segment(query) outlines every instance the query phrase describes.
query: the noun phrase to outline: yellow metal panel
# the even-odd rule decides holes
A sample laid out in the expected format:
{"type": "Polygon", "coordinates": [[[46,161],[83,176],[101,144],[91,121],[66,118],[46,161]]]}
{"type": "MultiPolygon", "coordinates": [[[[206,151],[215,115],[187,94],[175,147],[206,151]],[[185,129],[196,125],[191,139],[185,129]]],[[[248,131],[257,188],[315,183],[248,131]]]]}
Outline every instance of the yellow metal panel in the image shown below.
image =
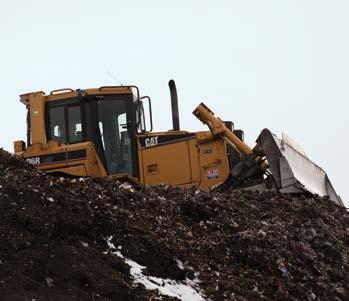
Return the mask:
{"type": "Polygon", "coordinates": [[[188,141],[189,145],[189,154],[191,170],[192,178],[192,184],[196,186],[198,186],[201,180],[200,165],[199,154],[199,150],[196,139],[193,139],[188,141]]]}
{"type": "Polygon", "coordinates": [[[37,165],[38,168],[47,172],[61,172],[77,176],[106,176],[107,174],[95,150],[93,143],[89,142],[85,142],[69,145],[54,143],[51,142],[43,146],[45,147],[39,151],[30,147],[23,155],[24,158],[36,157],[61,153],[67,153],[73,151],[82,150],[86,150],[86,158],[80,158],[76,159],[64,160],[57,162],[48,163],[37,165]]]}
{"type": "Polygon", "coordinates": [[[144,172],[144,184],[149,185],[157,185],[162,183],[169,185],[177,185],[191,183],[193,179],[191,169],[189,153],[189,141],[182,141],[184,142],[179,142],[156,147],[148,148],[142,150],[142,156],[144,172]]]}
{"type": "Polygon", "coordinates": [[[86,171],[85,165],[76,165],[78,166],[73,166],[60,169],[52,170],[50,171],[53,172],[60,172],[74,176],[86,176],[88,175],[86,171]]]}
{"type": "MultiPolygon", "coordinates": [[[[67,88],[65,89],[60,89],[51,91],[51,93],[47,95],[42,91],[28,93],[20,95],[20,101],[24,104],[28,104],[30,100],[38,94],[44,96],[46,102],[54,101],[62,99],[67,99],[79,96],[75,89],[67,88]]],[[[95,95],[102,94],[132,94],[132,90],[127,87],[104,87],[100,88],[95,88],[83,89],[88,94],[97,94],[95,95]]]]}
{"type": "Polygon", "coordinates": [[[20,153],[24,151],[25,149],[25,143],[21,140],[17,141],[14,141],[14,152],[16,153],[20,153]]]}
{"type": "Polygon", "coordinates": [[[33,145],[37,144],[41,144],[41,145],[46,143],[45,122],[45,98],[43,94],[39,92],[31,94],[31,98],[29,103],[30,107],[31,132],[32,143],[33,145]]]}
{"type": "Polygon", "coordinates": [[[201,172],[201,180],[200,184],[199,189],[206,191],[208,191],[213,188],[222,183],[226,180],[229,173],[229,165],[227,156],[226,151],[226,145],[224,141],[220,139],[216,139],[209,142],[205,143],[199,145],[200,156],[201,172]]]}

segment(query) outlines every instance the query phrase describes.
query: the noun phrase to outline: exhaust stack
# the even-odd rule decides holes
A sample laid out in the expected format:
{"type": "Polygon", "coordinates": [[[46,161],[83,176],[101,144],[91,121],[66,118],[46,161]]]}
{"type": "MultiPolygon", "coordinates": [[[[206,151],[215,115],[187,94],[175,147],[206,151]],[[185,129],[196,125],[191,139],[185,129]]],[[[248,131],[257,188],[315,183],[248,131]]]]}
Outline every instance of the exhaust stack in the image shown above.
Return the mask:
{"type": "Polygon", "coordinates": [[[172,112],[173,130],[175,131],[179,131],[180,129],[179,116],[178,99],[176,86],[174,80],[171,79],[168,84],[170,89],[171,101],[172,112]]]}

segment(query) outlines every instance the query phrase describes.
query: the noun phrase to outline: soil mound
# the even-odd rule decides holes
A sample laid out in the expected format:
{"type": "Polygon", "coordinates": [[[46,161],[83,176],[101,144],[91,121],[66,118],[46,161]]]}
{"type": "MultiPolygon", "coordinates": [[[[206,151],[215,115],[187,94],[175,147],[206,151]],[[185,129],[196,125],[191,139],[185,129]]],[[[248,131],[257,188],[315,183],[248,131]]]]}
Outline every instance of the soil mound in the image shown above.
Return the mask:
{"type": "Polygon", "coordinates": [[[326,198],[312,197],[294,197],[273,192],[260,193],[237,191],[228,194],[218,193],[204,193],[194,190],[183,190],[167,187],[136,187],[107,178],[86,178],[74,179],[53,177],[38,171],[28,164],[0,150],[0,300],[199,300],[347,300],[349,268],[349,215],[346,209],[338,206],[326,198]]]}

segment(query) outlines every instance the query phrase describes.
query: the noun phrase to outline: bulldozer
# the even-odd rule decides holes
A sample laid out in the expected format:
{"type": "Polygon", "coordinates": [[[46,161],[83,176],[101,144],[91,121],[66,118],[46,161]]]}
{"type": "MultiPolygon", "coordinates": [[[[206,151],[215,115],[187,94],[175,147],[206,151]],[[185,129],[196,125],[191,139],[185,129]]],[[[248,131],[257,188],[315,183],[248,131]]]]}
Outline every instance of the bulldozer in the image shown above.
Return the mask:
{"type": "Polygon", "coordinates": [[[41,91],[20,95],[20,101],[27,107],[27,141],[14,141],[14,153],[46,173],[76,177],[97,177],[110,176],[119,180],[151,186],[163,184],[188,188],[193,187],[203,191],[238,189],[258,190],[275,189],[282,193],[328,196],[334,202],[343,206],[343,202],[334,189],[325,171],[311,161],[300,147],[284,134],[281,139],[265,128],[259,135],[253,148],[249,147],[244,141],[244,132],[235,128],[233,122],[220,119],[203,103],[199,104],[192,113],[209,129],[205,131],[194,132],[182,131],[180,127],[177,92],[175,82],[170,79],[169,84],[171,97],[172,117],[172,130],[154,133],[153,128],[151,97],[141,96],[137,86],[105,86],[89,89],[72,89],[68,88],[51,91],[48,95],[41,91]]]}

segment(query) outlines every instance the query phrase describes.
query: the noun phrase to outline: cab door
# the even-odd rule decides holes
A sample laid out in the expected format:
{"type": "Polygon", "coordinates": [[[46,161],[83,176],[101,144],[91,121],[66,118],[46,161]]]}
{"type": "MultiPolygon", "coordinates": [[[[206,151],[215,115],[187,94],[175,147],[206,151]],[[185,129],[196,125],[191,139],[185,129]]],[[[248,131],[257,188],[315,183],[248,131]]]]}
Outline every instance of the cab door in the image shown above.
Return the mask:
{"type": "Polygon", "coordinates": [[[128,174],[135,177],[138,177],[136,150],[133,105],[133,99],[128,95],[98,95],[97,105],[98,125],[98,129],[103,147],[106,166],[109,174],[111,175],[120,174],[128,174]]]}

